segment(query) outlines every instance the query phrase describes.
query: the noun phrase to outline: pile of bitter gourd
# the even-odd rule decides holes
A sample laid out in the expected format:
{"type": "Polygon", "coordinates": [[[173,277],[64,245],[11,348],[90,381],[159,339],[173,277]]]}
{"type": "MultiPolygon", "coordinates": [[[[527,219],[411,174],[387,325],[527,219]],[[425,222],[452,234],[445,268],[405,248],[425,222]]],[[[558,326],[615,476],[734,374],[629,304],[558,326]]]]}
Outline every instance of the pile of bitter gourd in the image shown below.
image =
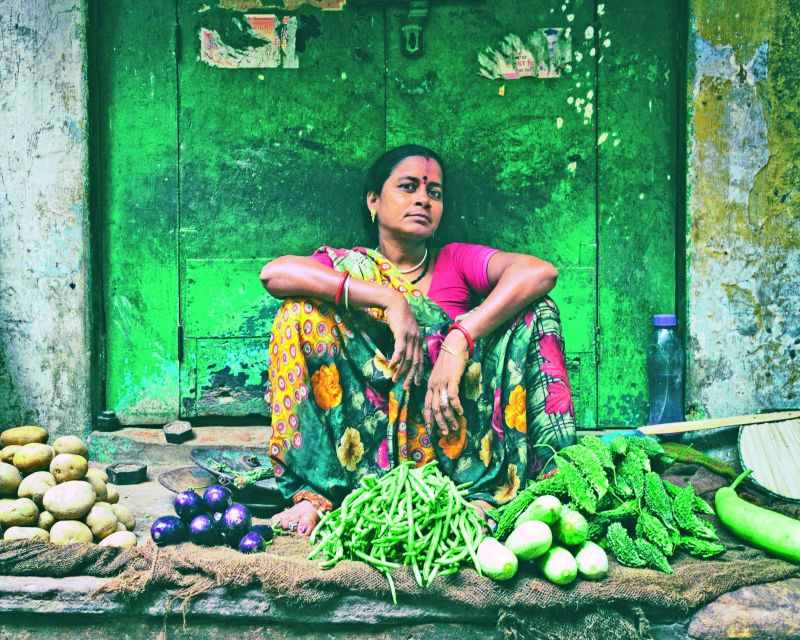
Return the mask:
{"type": "Polygon", "coordinates": [[[703,499],[696,495],[691,485],[682,488],[662,479],[653,469],[667,466],[671,461],[656,439],[649,437],[615,437],[608,443],[594,436],[584,436],[577,444],[566,447],[553,455],[557,471],[545,478],[531,483],[513,500],[492,514],[498,518],[496,537],[503,539],[511,532],[518,517],[535,498],[541,495],[554,495],[585,516],[589,524],[589,538],[610,552],[621,564],[631,567],[649,567],[668,573],[673,573],[668,560],[679,549],[697,557],[706,558],[717,556],[725,551],[712,524],[698,516],[704,514],[713,515],[714,511],[703,499]]]}
{"type": "Polygon", "coordinates": [[[482,529],[484,524],[477,512],[465,499],[467,485],[456,485],[440,472],[435,461],[415,469],[412,462],[405,462],[379,478],[373,475],[363,476],[359,486],[344,499],[340,507],[325,514],[311,536],[311,543],[319,542],[307,558],[312,559],[318,556],[324,559],[323,568],[330,567],[345,559],[364,561],[385,574],[391,590],[393,601],[397,603],[395,587],[391,571],[403,565],[410,565],[419,587],[428,587],[436,577],[455,573],[463,562],[471,563],[480,575],[477,549],[483,537],[482,529]]]}

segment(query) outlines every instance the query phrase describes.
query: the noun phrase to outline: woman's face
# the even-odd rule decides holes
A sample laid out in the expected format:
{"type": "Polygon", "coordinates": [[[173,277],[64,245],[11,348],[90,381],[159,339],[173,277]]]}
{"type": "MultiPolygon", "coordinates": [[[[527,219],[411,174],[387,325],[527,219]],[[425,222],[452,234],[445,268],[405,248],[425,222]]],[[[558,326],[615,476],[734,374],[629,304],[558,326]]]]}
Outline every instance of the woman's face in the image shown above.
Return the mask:
{"type": "Polygon", "coordinates": [[[437,161],[420,156],[410,156],[401,161],[394,169],[384,184],[380,194],[370,193],[367,198],[367,204],[371,210],[377,210],[377,220],[381,234],[388,234],[400,238],[416,237],[423,240],[431,236],[439,226],[443,210],[443,193],[441,169],[437,161]]]}

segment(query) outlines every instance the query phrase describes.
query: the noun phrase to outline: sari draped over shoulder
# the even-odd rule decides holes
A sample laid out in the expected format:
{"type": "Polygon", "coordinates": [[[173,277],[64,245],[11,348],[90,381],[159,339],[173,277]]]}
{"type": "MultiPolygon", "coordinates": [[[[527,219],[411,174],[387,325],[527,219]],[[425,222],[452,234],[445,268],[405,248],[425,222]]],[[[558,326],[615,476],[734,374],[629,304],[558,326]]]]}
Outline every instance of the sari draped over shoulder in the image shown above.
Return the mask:
{"type": "Polygon", "coordinates": [[[470,482],[469,497],[500,505],[512,499],[530,478],[535,478],[553,452],[576,441],[574,415],[557,306],[545,295],[477,343],[474,354],[462,378],[458,393],[464,410],[459,428],[442,437],[437,428],[427,429],[421,413],[431,369],[437,358],[451,320],[442,308],[426,296],[377,251],[363,248],[345,250],[322,247],[337,270],[402,292],[420,328],[425,349],[425,374],[420,385],[405,392],[402,379],[394,384],[388,364],[394,349],[394,339],[380,309],[349,309],[310,299],[286,299],[275,316],[271,335],[266,399],[272,409],[272,433],[269,452],[279,489],[289,501],[320,496],[336,506],[366,474],[382,474],[403,461],[411,460],[418,466],[437,459],[441,470],[459,484],[470,482]]]}

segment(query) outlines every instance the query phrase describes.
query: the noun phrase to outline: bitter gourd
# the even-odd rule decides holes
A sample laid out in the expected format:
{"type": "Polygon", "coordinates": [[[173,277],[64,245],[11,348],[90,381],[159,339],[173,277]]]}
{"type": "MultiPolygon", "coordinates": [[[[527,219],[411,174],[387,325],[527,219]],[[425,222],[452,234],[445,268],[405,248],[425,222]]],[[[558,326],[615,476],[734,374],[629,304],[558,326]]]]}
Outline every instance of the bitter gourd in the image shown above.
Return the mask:
{"type": "Polygon", "coordinates": [[[566,447],[559,452],[559,456],[564,456],[573,461],[580,472],[588,482],[595,493],[598,499],[602,499],[608,491],[609,485],[609,481],[602,464],[596,455],[593,451],[581,445],[571,445],[566,447]]]}
{"type": "Polygon", "coordinates": [[[607,544],[610,551],[621,564],[631,567],[641,567],[645,565],[645,562],[639,555],[633,540],[628,534],[625,528],[620,524],[615,522],[609,525],[606,535],[607,544]]]}
{"type": "Polygon", "coordinates": [[[619,475],[629,484],[637,498],[642,498],[644,490],[644,479],[645,471],[649,471],[649,461],[646,455],[641,450],[635,449],[629,449],[627,454],[620,467],[619,475]]]}
{"type": "Polygon", "coordinates": [[[691,536],[681,536],[678,547],[691,555],[705,559],[715,557],[725,552],[727,548],[719,542],[710,541],[691,536]]]}
{"type": "Polygon", "coordinates": [[[666,557],[657,547],[646,540],[639,538],[634,541],[635,548],[640,558],[644,561],[646,565],[659,570],[670,575],[674,573],[666,557]]]}
{"type": "MultiPolygon", "coordinates": [[[[695,495],[694,506],[694,511],[708,515],[717,515],[713,509],[702,497],[695,495]]],[[[666,480],[662,480],[664,487],[670,497],[676,497],[683,487],[681,487],[675,484],[666,480]]]]}
{"type": "Polygon", "coordinates": [[[642,437],[630,437],[628,443],[628,450],[637,449],[643,452],[650,458],[658,457],[665,455],[665,450],[656,439],[648,436],[642,437]]]}
{"type": "Polygon", "coordinates": [[[557,456],[555,458],[556,464],[559,470],[559,475],[563,475],[566,482],[566,488],[571,500],[577,506],[579,511],[590,514],[596,513],[597,497],[591,489],[587,481],[574,465],[564,458],[557,456]]]}
{"type": "Polygon", "coordinates": [[[639,515],[637,520],[636,531],[638,537],[646,539],[653,544],[666,556],[672,556],[674,552],[674,544],[668,531],[662,522],[647,510],[643,510],[639,515]]]}
{"type": "Polygon", "coordinates": [[[579,440],[579,444],[594,452],[598,459],[604,467],[613,471],[615,468],[611,452],[608,446],[601,439],[594,436],[584,436],[579,440]]]}
{"type": "Polygon", "coordinates": [[[662,481],[660,477],[657,473],[650,471],[645,474],[645,483],[644,496],[646,505],[652,514],[659,518],[668,528],[675,528],[675,523],[672,511],[672,502],[665,489],[662,481]]]}
{"type": "Polygon", "coordinates": [[[609,448],[612,453],[616,455],[625,456],[628,450],[628,438],[624,436],[615,436],[609,443],[609,448]]]}
{"type": "Polygon", "coordinates": [[[597,512],[597,516],[602,516],[611,520],[617,520],[631,516],[636,516],[640,511],[640,507],[637,500],[627,500],[614,508],[597,512]]]}
{"type": "Polygon", "coordinates": [[[692,486],[688,485],[679,491],[672,504],[672,511],[676,522],[679,527],[690,535],[714,541],[718,540],[715,529],[708,523],[700,519],[694,512],[693,508],[696,495],[692,486]]]}

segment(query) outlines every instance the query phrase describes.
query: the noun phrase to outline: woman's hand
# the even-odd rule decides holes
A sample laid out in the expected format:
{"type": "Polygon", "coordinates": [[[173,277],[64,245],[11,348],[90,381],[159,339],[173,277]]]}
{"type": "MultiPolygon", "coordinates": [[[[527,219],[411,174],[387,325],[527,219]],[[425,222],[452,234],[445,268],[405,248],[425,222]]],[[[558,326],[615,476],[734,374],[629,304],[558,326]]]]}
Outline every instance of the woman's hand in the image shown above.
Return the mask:
{"type": "Polygon", "coordinates": [[[422,378],[424,363],[422,338],[419,327],[404,296],[399,293],[384,309],[384,318],[391,330],[395,340],[395,346],[393,355],[387,366],[394,371],[392,380],[396,382],[404,378],[403,388],[408,390],[412,384],[419,385],[422,378]]]}
{"type": "Polygon", "coordinates": [[[427,392],[423,409],[423,417],[429,430],[434,420],[439,427],[441,435],[445,436],[451,431],[459,428],[459,418],[464,412],[458,396],[459,384],[467,365],[466,358],[466,340],[456,332],[452,332],[445,340],[437,360],[430,374],[427,392]],[[453,351],[464,354],[463,358],[447,350],[444,346],[453,351]]]}

